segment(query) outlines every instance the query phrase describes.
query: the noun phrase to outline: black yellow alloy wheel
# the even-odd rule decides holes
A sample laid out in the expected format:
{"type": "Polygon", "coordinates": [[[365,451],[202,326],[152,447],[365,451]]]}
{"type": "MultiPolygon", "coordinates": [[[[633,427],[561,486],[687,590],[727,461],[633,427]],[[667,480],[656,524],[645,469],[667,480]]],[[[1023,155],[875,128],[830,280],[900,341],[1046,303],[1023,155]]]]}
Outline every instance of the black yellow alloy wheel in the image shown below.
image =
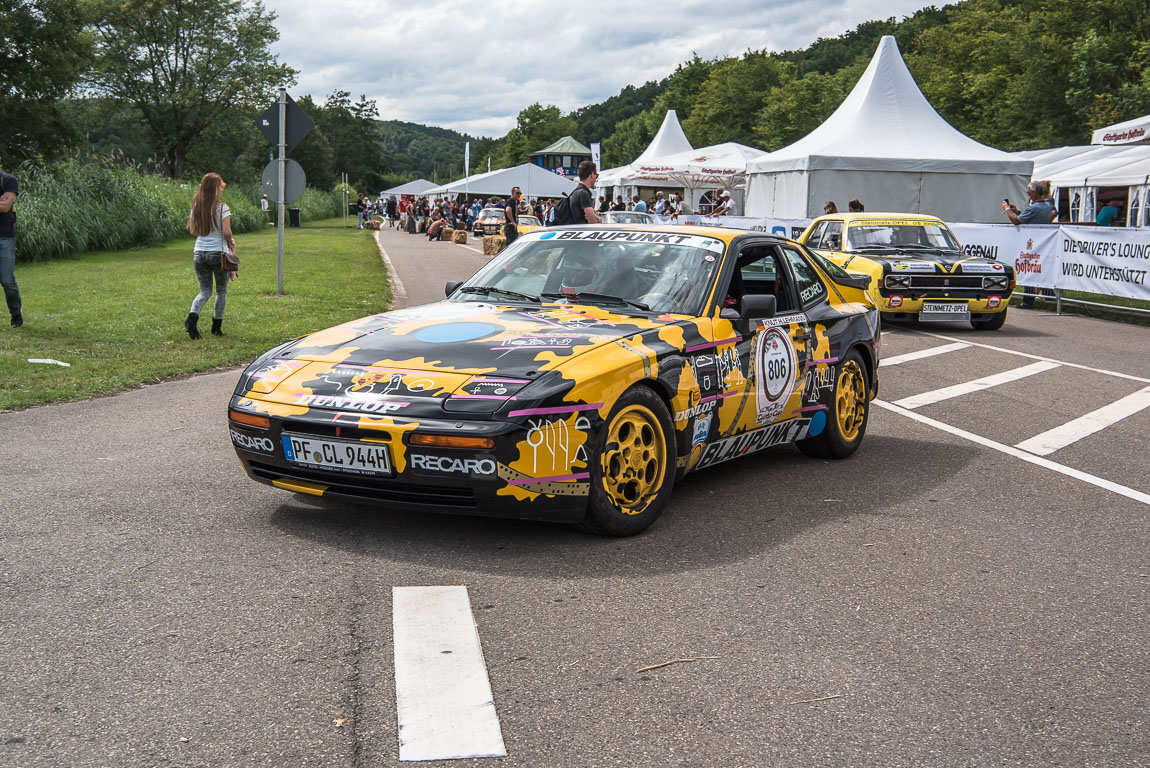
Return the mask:
{"type": "Polygon", "coordinates": [[[845,458],[851,455],[860,445],[866,430],[869,414],[869,379],[867,370],[858,351],[853,349],[838,365],[834,379],[835,383],[830,401],[824,403],[827,407],[827,416],[824,429],[818,434],[798,441],[797,445],[806,455],[822,458],[845,458]]]}
{"type": "Polygon", "coordinates": [[[835,411],[840,435],[846,442],[853,442],[857,440],[861,431],[865,426],[867,411],[867,388],[865,375],[860,364],[855,360],[849,359],[841,365],[835,388],[835,411]]]}
{"type": "Polygon", "coordinates": [[[595,533],[623,536],[639,533],[653,523],[665,505],[671,491],[676,457],[673,428],[668,408],[656,394],[646,387],[639,386],[627,391],[617,402],[600,433],[596,457],[592,459],[592,478],[588,511],[582,527],[595,533]]]}

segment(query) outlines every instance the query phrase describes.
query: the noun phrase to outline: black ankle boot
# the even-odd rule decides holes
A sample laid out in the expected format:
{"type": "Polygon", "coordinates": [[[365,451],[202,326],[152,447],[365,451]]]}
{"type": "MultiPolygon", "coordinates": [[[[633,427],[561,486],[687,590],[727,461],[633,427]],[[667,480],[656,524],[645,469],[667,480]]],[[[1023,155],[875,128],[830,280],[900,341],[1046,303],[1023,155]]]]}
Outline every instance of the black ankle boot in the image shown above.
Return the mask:
{"type": "Polygon", "coordinates": [[[222,332],[222,318],[214,318],[212,322],[211,333],[218,336],[225,336],[222,332]]]}
{"type": "Polygon", "coordinates": [[[202,337],[197,328],[199,313],[191,313],[190,312],[185,322],[185,328],[191,339],[195,340],[202,337]]]}

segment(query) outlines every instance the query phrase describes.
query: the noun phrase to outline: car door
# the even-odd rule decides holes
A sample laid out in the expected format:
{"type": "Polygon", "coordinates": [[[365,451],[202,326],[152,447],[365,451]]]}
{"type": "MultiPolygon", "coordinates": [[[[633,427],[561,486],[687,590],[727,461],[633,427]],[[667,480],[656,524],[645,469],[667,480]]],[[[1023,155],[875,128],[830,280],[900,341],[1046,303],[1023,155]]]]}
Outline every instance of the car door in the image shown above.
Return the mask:
{"type": "Polygon", "coordinates": [[[746,429],[772,424],[792,415],[793,406],[799,400],[793,395],[801,383],[804,361],[800,352],[806,349],[809,338],[809,326],[806,316],[802,313],[792,274],[776,242],[751,240],[741,245],[736,263],[743,296],[754,294],[768,294],[776,297],[776,313],[774,317],[752,321],[738,345],[740,357],[748,361],[748,402],[753,404],[753,413],[741,426],[746,429]]]}

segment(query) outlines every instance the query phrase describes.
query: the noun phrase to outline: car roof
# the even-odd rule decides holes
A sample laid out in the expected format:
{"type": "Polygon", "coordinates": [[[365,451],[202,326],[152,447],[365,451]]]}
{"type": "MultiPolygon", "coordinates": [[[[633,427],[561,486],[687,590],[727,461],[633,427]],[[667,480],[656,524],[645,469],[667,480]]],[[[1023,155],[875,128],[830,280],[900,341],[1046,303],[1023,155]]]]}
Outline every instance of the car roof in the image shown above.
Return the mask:
{"type": "Polygon", "coordinates": [[[938,217],[932,215],[917,213],[893,212],[841,212],[821,216],[815,219],[812,224],[824,221],[842,221],[850,223],[864,223],[869,220],[878,221],[887,221],[894,220],[909,221],[942,222],[938,217]]]}
{"type": "Polygon", "coordinates": [[[597,224],[595,225],[572,225],[547,227],[551,230],[602,230],[615,231],[620,230],[694,235],[713,238],[729,244],[739,236],[752,235],[781,243],[795,241],[770,233],[727,227],[713,227],[693,225],[661,224],[597,224]]]}

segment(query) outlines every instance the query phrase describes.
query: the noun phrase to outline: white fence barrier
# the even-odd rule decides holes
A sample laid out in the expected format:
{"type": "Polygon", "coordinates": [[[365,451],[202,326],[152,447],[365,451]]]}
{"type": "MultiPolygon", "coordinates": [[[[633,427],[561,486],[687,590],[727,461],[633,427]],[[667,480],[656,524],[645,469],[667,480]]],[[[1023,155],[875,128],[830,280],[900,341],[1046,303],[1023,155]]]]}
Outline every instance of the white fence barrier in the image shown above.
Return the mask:
{"type": "MultiPolygon", "coordinates": [[[[1031,287],[1078,291],[1150,301],[1150,230],[1143,228],[1107,228],[1083,226],[1025,226],[952,223],[951,227],[968,255],[990,258],[1015,267],[1018,284],[1031,287]]],[[[785,219],[749,217],[707,217],[692,215],[679,217],[676,223],[737,228],[797,238],[810,223],[811,219],[785,219]]],[[[671,221],[666,216],[654,218],[663,223],[671,221]]]]}

